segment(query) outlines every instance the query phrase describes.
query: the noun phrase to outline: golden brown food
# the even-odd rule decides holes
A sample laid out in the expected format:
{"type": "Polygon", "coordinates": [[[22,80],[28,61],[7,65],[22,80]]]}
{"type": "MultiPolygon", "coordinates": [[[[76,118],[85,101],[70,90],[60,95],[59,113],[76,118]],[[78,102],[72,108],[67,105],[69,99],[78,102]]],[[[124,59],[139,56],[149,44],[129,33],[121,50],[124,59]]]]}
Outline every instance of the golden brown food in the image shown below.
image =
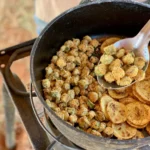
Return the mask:
{"type": "Polygon", "coordinates": [[[102,76],[106,74],[107,69],[107,65],[103,64],[100,64],[95,67],[95,71],[94,71],[97,76],[102,76]]]}
{"type": "Polygon", "coordinates": [[[100,59],[100,62],[103,64],[107,65],[111,64],[114,59],[114,57],[110,55],[103,54],[100,59]]]}

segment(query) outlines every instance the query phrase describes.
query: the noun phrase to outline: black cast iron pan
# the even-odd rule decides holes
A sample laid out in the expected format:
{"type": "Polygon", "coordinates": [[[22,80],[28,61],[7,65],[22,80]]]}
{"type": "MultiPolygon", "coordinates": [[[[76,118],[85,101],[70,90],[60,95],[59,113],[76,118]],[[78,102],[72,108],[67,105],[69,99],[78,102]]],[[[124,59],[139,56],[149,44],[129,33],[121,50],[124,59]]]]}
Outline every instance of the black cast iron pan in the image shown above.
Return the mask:
{"type": "Polygon", "coordinates": [[[74,143],[79,146],[85,149],[92,150],[98,150],[105,149],[109,150],[116,149],[130,149],[150,143],[150,137],[142,139],[134,140],[119,140],[99,137],[85,133],[69,125],[58,117],[55,114],[46,104],[43,98],[42,88],[41,81],[44,77],[45,73],[44,69],[50,62],[52,56],[56,53],[59,48],[66,40],[74,38],[80,38],[85,35],[98,36],[114,34],[117,35],[134,36],[150,18],[150,7],[149,5],[131,1],[112,0],[110,1],[106,0],[104,1],[98,1],[78,6],[65,12],[50,22],[37,39],[33,47],[31,54],[31,77],[34,88],[37,95],[40,100],[47,111],[49,116],[54,124],[59,130],[65,136],[74,143]]]}

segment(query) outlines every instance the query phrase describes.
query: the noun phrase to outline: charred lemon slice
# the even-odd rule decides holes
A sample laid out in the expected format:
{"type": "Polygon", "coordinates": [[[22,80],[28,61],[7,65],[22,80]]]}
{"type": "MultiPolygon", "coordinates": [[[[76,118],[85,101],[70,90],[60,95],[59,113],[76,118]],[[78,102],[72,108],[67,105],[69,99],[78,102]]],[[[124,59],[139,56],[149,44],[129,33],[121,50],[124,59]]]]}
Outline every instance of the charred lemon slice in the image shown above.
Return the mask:
{"type": "Polygon", "coordinates": [[[136,128],[131,127],[131,126],[126,123],[121,123],[123,124],[113,124],[112,127],[114,131],[114,135],[119,139],[121,140],[126,139],[130,139],[135,136],[137,131],[136,128]]]}
{"type": "Polygon", "coordinates": [[[125,122],[127,118],[127,114],[125,105],[115,101],[112,101],[108,103],[107,107],[107,111],[109,118],[113,123],[117,124],[125,122]]]}

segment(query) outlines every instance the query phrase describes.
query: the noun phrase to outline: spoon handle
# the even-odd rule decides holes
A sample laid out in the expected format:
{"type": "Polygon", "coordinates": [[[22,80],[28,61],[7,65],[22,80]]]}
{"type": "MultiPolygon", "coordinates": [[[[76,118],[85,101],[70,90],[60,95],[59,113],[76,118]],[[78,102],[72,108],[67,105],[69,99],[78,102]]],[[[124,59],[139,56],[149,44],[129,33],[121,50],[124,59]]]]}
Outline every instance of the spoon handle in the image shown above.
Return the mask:
{"type": "Polygon", "coordinates": [[[137,35],[136,37],[135,35],[136,42],[136,46],[134,47],[140,48],[144,47],[146,45],[147,46],[150,40],[150,20],[149,20],[137,35]]]}

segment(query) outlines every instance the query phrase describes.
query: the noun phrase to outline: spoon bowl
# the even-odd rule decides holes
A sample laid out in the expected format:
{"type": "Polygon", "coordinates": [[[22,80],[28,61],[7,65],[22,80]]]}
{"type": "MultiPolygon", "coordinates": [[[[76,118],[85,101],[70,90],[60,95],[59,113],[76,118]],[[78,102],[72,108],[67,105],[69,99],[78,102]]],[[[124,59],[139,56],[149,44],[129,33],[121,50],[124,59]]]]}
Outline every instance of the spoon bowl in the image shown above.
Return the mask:
{"type": "MultiPolygon", "coordinates": [[[[115,43],[114,42],[114,47],[115,46],[117,50],[123,48],[128,52],[132,52],[131,51],[135,54],[136,57],[143,57],[146,61],[146,63],[143,69],[145,71],[147,70],[149,63],[149,56],[150,58],[149,54],[148,45],[150,38],[150,20],[149,20],[139,33],[134,37],[132,38],[126,38],[119,41],[115,43]]],[[[98,83],[103,87],[107,89],[118,89],[130,86],[136,82],[136,80],[133,81],[130,85],[124,86],[120,86],[115,83],[109,83],[102,78],[103,77],[97,76],[98,83]]]]}

